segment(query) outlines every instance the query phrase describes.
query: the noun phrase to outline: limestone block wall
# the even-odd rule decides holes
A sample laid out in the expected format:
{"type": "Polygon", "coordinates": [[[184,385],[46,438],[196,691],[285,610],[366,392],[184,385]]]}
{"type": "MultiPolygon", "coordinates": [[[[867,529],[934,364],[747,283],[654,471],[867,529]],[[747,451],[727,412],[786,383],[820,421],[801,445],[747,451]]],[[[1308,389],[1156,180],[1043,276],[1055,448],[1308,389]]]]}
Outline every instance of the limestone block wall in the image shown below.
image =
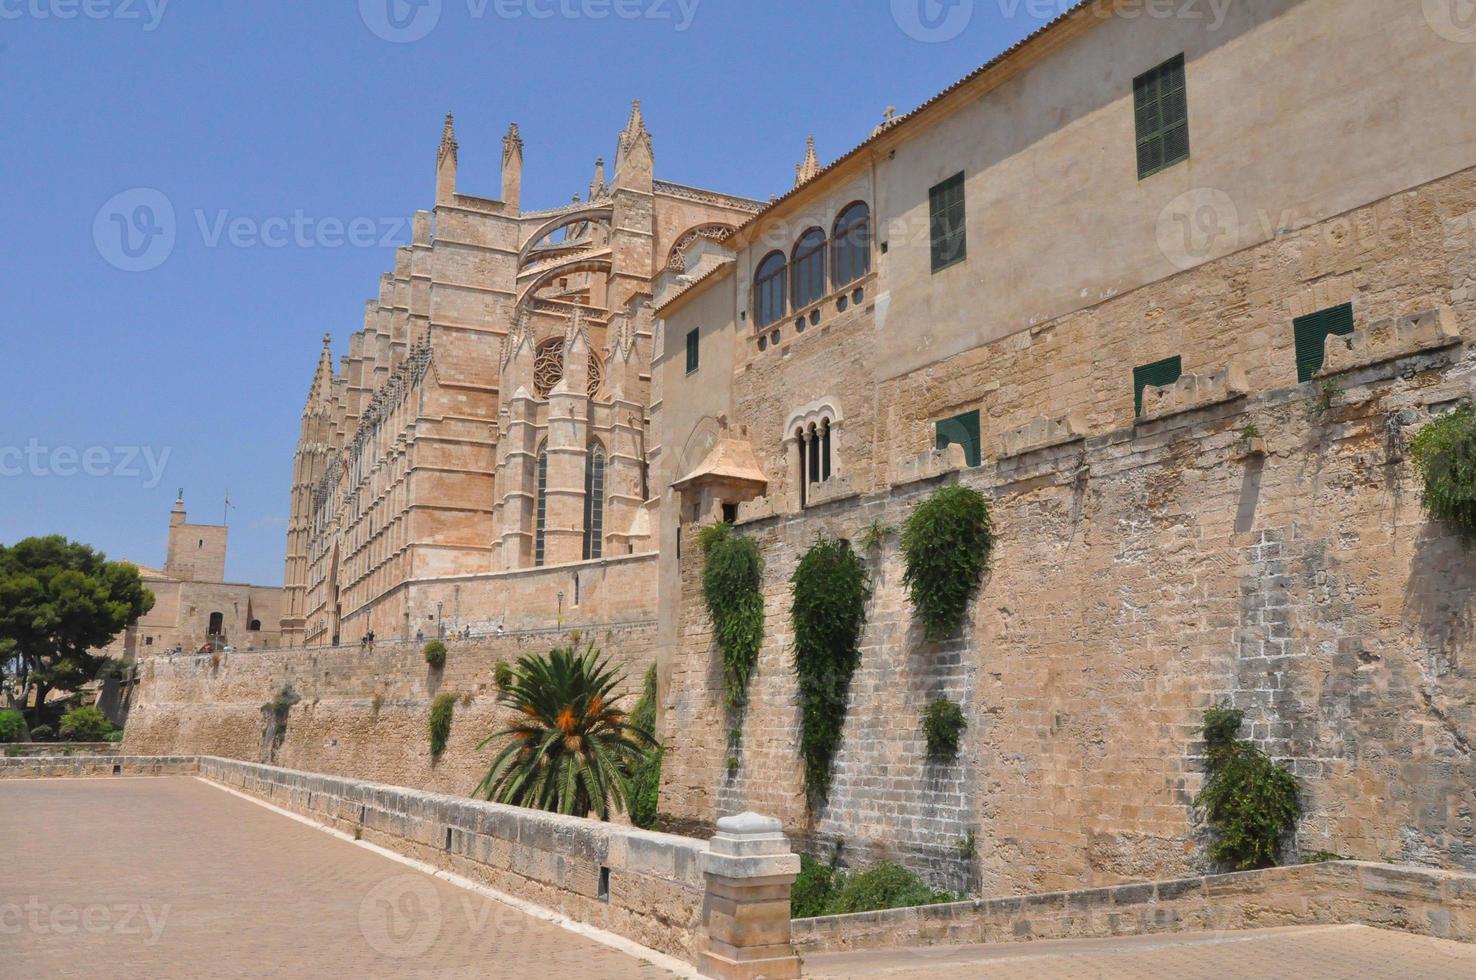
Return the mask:
{"type": "MultiPolygon", "coordinates": [[[[494,666],[570,642],[571,633],[548,629],[463,641],[449,640],[445,670],[433,672],[424,661],[421,644],[379,641],[371,653],[358,646],[242,652],[210,656],[155,657],[140,662],[140,680],[125,733],[124,754],[215,755],[468,797],[490,764],[495,749],[477,751],[477,744],[507,723],[507,714],[495,704],[494,666]],[[449,743],[439,760],[431,759],[427,726],[431,703],[442,691],[458,695],[449,743]],[[283,730],[276,729],[268,705],[286,688],[296,697],[283,730]]],[[[626,671],[632,708],[647,668],[654,659],[654,624],[583,630],[582,639],[591,640],[626,671]]]]}
{"type": "Polygon", "coordinates": [[[199,759],[200,776],[315,819],[336,829],[630,939],[645,946],[690,961],[696,960],[704,892],[699,860],[706,842],[587,820],[367,782],[215,758],[199,759]]]}
{"type": "Polygon", "coordinates": [[[1120,936],[1187,931],[1214,932],[1298,925],[1358,924],[1469,942],[1476,940],[1476,875],[1370,863],[1341,861],[1258,871],[939,905],[794,921],[793,934],[796,945],[806,954],[850,950],[1120,936]]]}
{"type": "Polygon", "coordinates": [[[814,852],[828,856],[839,841],[847,863],[892,856],[953,887],[969,878],[983,894],[1015,894],[1204,873],[1204,835],[1190,804],[1202,781],[1201,712],[1224,699],[1247,711],[1246,734],[1300,775],[1307,804],[1296,847],[1437,867],[1476,870],[1476,677],[1471,668],[1476,555],[1422,513],[1416,478],[1405,457],[1407,440],[1432,414],[1471,394],[1476,359],[1457,348],[1425,350],[1337,375],[1339,392],[1324,409],[1312,385],[1268,390],[964,471],[740,525],[764,553],[767,632],[738,749],[730,748],[715,649],[700,595],[700,554],[683,555],[679,643],[665,700],[667,759],[661,808],[675,820],[702,823],[744,808],[775,814],[814,852]],[[901,586],[903,568],[894,534],[870,561],[874,587],[829,807],[806,815],[798,756],[788,579],[818,532],[858,541],[868,524],[900,525],[924,495],[951,478],[977,487],[990,498],[1000,540],[963,637],[948,644],[924,644],[901,586]],[[933,767],[923,758],[922,708],[935,696],[962,698],[969,726],[958,767],[933,767]],[[1236,445],[1251,421],[1264,435],[1268,454],[1248,457],[1236,445]]]}

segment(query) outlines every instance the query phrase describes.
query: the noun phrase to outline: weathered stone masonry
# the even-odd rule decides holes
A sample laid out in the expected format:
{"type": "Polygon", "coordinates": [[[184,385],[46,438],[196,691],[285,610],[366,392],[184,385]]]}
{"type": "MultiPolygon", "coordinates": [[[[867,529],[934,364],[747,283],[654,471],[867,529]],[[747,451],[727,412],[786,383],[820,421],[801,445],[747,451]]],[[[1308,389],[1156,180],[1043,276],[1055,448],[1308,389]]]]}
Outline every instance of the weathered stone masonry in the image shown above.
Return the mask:
{"type": "MultiPolygon", "coordinates": [[[[663,811],[697,823],[745,807],[778,814],[821,855],[843,840],[843,860],[899,859],[956,888],[971,881],[989,895],[1204,872],[1203,834],[1190,807],[1203,773],[1198,733],[1203,708],[1225,699],[1247,710],[1247,734],[1301,775],[1308,799],[1298,847],[1443,867],[1476,868],[1470,611],[1476,560],[1444,527],[1426,521],[1404,445],[1437,412],[1471,394],[1476,365],[1460,342],[1470,332],[1476,175],[1469,171],[1337,221],[1338,227],[1379,227],[1375,238],[1342,236],[1327,222],[873,388],[847,354],[828,389],[876,399],[876,438],[899,475],[891,488],[784,513],[772,472],[770,497],[740,507],[741,532],[758,538],[765,557],[768,628],[736,772],[730,775],[713,646],[700,595],[700,554],[683,554],[679,653],[673,659],[665,731],[683,733],[667,761],[663,811]],[[1000,541],[966,635],[953,645],[923,645],[904,594],[895,535],[871,562],[875,587],[830,805],[812,821],[804,813],[788,617],[790,574],[818,532],[858,541],[871,522],[899,526],[924,494],[956,478],[991,497],[1000,541]],[[1351,300],[1360,326],[1434,314],[1455,328],[1334,355],[1317,384],[1295,385],[1289,323],[1300,313],[1351,300]],[[1131,366],[1180,350],[1191,375],[1250,357],[1249,391],[1188,385],[1154,417],[1131,424],[1131,366]],[[929,446],[928,419],[983,400],[985,465],[918,481],[899,463],[929,446]],[[922,709],[936,696],[962,698],[970,726],[958,767],[927,764],[920,724],[922,709]],[[1036,428],[1035,443],[1012,433],[1031,419],[1076,411],[1081,421],[1036,428]],[[1251,422],[1263,433],[1266,455],[1246,451],[1239,434],[1251,422]],[[1045,383],[1055,374],[1092,379],[1073,387],[1045,383]],[[1168,326],[1144,334],[1144,310],[1168,326]],[[1323,380],[1333,383],[1330,406],[1319,411],[1323,380]]],[[[737,376],[736,399],[754,410],[754,430],[767,431],[784,405],[758,396],[825,352],[807,336],[782,367],[758,366],[737,376]]]]}

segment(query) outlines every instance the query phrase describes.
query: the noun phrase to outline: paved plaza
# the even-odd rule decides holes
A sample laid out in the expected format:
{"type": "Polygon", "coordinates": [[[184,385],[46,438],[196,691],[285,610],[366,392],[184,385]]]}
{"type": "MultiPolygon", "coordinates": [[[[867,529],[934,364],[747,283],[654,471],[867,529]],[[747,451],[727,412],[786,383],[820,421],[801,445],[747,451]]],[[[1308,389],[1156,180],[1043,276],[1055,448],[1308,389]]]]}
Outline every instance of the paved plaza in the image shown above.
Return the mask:
{"type": "MultiPolygon", "coordinates": [[[[0,781],[0,838],[4,843],[0,885],[0,975],[18,977],[378,977],[423,976],[651,978],[674,975],[652,963],[426,874],[192,778],[0,781]]],[[[1204,978],[1476,978],[1476,947],[1352,925],[1249,932],[1030,943],[811,956],[806,962],[806,976],[833,978],[1167,978],[1173,980],[1204,978]]]]}
{"type": "Polygon", "coordinates": [[[189,777],[149,779],[0,781],[0,854],[0,976],[113,978],[196,977],[497,977],[658,978],[673,974],[475,893],[467,891],[189,777]]]}

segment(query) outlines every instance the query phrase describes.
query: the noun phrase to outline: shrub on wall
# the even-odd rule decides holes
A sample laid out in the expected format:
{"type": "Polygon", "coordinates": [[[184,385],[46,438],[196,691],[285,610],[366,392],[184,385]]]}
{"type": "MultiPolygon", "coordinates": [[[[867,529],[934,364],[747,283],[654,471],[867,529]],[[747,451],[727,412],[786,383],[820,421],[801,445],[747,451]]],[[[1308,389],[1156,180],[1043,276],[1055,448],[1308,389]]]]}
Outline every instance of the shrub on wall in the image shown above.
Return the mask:
{"type": "Polygon", "coordinates": [[[923,728],[927,743],[929,759],[950,761],[958,757],[961,734],[967,726],[961,705],[950,700],[940,699],[931,703],[924,713],[923,728]]]}
{"type": "Polygon", "coordinates": [[[50,742],[55,740],[55,731],[51,726],[43,724],[32,727],[31,732],[31,737],[33,742],[50,742]]]}
{"type": "Polygon", "coordinates": [[[864,564],[846,542],[820,537],[799,563],[791,579],[793,587],[792,621],[794,633],[794,658],[801,714],[800,750],[804,762],[807,801],[813,812],[828,798],[834,759],[839,747],[851,680],[860,660],[859,641],[865,620],[865,606],[871,590],[864,564]]]}
{"type": "Polygon", "coordinates": [[[939,489],[915,509],[904,525],[901,542],[905,565],[904,585],[931,641],[955,636],[966,618],[968,606],[980,586],[993,547],[994,537],[988,504],[982,494],[970,487],[955,485],[939,489]]]}
{"type": "Polygon", "coordinates": [[[428,726],[432,758],[438,758],[443,753],[448,742],[453,720],[456,695],[444,692],[434,700],[431,708],[428,726]]]}
{"type": "Polygon", "coordinates": [[[1203,733],[1207,749],[1206,782],[1195,801],[1216,833],[1210,852],[1212,859],[1234,870],[1252,870],[1279,865],[1283,841],[1293,832],[1302,811],[1297,779],[1289,770],[1272,762],[1259,748],[1237,736],[1245,713],[1222,704],[1205,712],[1203,733]]]}
{"type": "Polygon", "coordinates": [[[425,661],[432,669],[439,670],[444,668],[447,657],[447,648],[441,640],[433,640],[425,645],[423,652],[425,661]]]}
{"type": "Polygon", "coordinates": [[[703,528],[698,541],[704,553],[703,592],[723,662],[725,699],[729,707],[740,708],[746,704],[749,682],[758,658],[764,632],[764,609],[762,591],[762,560],[757,544],[750,538],[733,534],[730,524],[719,523],[703,528]]]}
{"type": "MultiPolygon", "coordinates": [[[[629,815],[633,824],[643,829],[653,829],[657,826],[661,774],[664,757],[664,746],[658,745],[645,752],[634,766],[629,778],[629,815]]],[[[657,669],[654,663],[646,673],[642,695],[630,715],[631,726],[654,734],[656,725],[657,669]]]]}
{"type": "Polygon", "coordinates": [[[102,742],[116,729],[101,710],[94,706],[73,708],[64,714],[60,722],[59,733],[62,740],[76,742],[102,742]]]}
{"type": "Polygon", "coordinates": [[[933,890],[916,874],[895,864],[885,863],[854,874],[838,873],[830,866],[802,855],[800,874],[791,889],[791,918],[804,918],[923,906],[957,901],[958,897],[952,893],[933,890]]]}
{"type": "Polygon", "coordinates": [[[25,734],[25,728],[24,719],[20,712],[12,710],[0,710],[0,743],[10,743],[19,742],[25,734]]]}
{"type": "Polygon", "coordinates": [[[1476,540],[1476,405],[1466,403],[1422,427],[1411,442],[1410,451],[1423,483],[1423,503],[1426,511],[1431,517],[1449,522],[1468,543],[1476,540]]]}

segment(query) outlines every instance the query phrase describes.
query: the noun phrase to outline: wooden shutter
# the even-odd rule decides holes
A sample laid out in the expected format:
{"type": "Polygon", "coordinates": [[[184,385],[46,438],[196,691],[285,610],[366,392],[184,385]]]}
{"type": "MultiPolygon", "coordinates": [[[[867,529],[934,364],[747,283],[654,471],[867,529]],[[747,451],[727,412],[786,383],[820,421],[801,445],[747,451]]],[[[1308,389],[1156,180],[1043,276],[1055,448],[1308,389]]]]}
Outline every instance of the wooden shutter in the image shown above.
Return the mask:
{"type": "Polygon", "coordinates": [[[698,369],[700,353],[699,347],[700,339],[698,330],[691,330],[686,337],[686,372],[690,374],[698,369]]]}
{"type": "Polygon", "coordinates": [[[1182,361],[1179,355],[1164,360],[1134,368],[1135,417],[1142,415],[1144,390],[1149,386],[1162,387],[1176,383],[1182,375],[1182,361]]]}
{"type": "Polygon", "coordinates": [[[963,260],[966,256],[966,245],[964,180],[962,172],[930,189],[930,227],[932,271],[936,272],[963,260]]]}
{"type": "Polygon", "coordinates": [[[1189,138],[1187,112],[1187,91],[1184,57],[1181,55],[1134,79],[1134,101],[1139,179],[1143,179],[1189,157],[1189,138]]]}
{"type": "Polygon", "coordinates": [[[936,423],[936,448],[941,450],[950,445],[958,445],[963,446],[967,463],[971,468],[981,465],[982,458],[979,411],[973,411],[959,416],[936,423]]]}
{"type": "Polygon", "coordinates": [[[1326,338],[1330,335],[1345,336],[1353,332],[1354,324],[1352,305],[1346,304],[1298,318],[1294,322],[1295,349],[1299,383],[1311,380],[1323,366],[1326,338]]]}

